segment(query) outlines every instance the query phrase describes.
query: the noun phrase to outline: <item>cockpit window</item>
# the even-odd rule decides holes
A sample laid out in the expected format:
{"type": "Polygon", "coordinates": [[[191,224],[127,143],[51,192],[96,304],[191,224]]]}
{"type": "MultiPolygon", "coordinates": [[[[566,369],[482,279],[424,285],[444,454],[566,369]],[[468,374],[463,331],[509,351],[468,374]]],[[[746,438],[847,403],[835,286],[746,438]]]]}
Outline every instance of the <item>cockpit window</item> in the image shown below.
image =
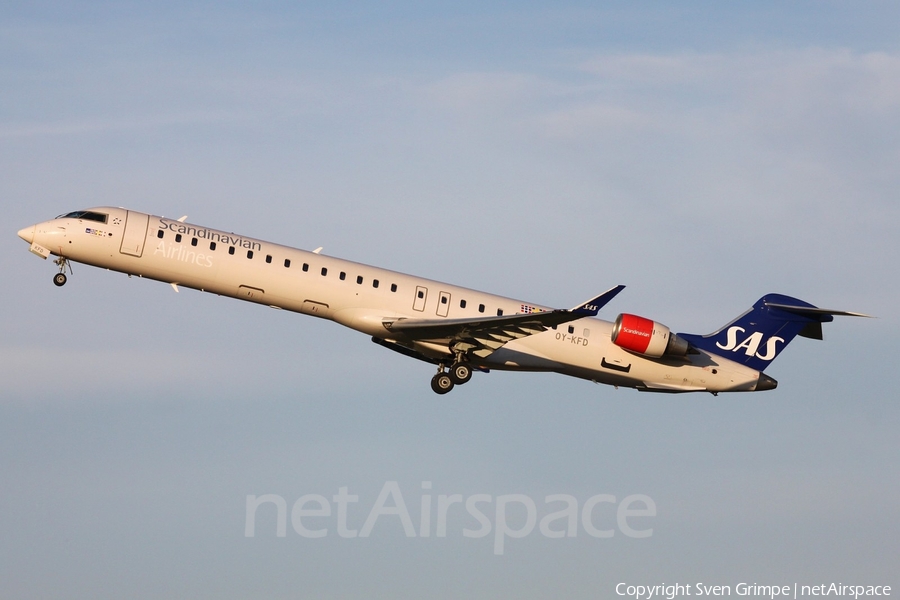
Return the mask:
{"type": "Polygon", "coordinates": [[[61,215],[55,218],[74,218],[94,221],[102,223],[107,223],[109,215],[101,213],[89,211],[76,211],[67,214],[61,215]]]}

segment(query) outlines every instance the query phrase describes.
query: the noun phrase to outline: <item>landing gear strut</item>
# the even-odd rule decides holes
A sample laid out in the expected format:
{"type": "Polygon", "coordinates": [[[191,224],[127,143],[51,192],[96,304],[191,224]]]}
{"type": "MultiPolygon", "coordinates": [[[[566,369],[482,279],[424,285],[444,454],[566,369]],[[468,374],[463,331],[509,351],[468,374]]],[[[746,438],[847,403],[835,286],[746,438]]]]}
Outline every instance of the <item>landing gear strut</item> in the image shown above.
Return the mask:
{"type": "Polygon", "coordinates": [[[59,271],[53,278],[53,283],[59,287],[63,286],[67,281],[66,270],[68,267],[69,273],[73,272],[68,260],[64,257],[60,256],[53,262],[59,266],[59,271]]]}

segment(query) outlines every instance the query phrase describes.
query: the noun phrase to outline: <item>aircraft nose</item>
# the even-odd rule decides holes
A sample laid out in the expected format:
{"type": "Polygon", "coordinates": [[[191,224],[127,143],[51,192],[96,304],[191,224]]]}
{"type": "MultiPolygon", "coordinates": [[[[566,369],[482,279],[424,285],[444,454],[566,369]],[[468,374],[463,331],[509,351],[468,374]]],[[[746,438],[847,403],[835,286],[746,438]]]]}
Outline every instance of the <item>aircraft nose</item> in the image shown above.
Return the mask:
{"type": "Polygon", "coordinates": [[[33,243],[34,237],[35,226],[33,225],[22,229],[18,231],[18,236],[30,244],[33,243]]]}
{"type": "Polygon", "coordinates": [[[760,372],[759,378],[755,390],[758,391],[762,391],[774,389],[777,387],[778,383],[776,380],[760,372]]]}

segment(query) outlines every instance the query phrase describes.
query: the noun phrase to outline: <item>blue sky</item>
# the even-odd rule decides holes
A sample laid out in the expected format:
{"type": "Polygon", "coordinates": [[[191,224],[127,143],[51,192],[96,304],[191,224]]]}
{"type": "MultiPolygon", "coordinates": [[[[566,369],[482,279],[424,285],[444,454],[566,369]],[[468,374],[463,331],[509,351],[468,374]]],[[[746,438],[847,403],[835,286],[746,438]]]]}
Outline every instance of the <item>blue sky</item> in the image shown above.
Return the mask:
{"type": "Polygon", "coordinates": [[[6,3],[0,12],[0,199],[9,224],[0,241],[5,286],[0,334],[0,589],[2,597],[475,597],[612,597],[617,583],[816,583],[834,581],[895,586],[900,523],[895,365],[898,241],[900,62],[894,3],[452,3],[270,3],[72,4],[6,3]],[[62,290],[51,285],[52,266],[30,255],[15,230],[64,212],[94,205],[124,206],[240,233],[550,305],[568,306],[621,282],[629,286],[603,313],[636,312],[685,332],[713,331],[769,292],[787,293],[821,306],[873,313],[878,320],[837,319],[822,342],[798,339],[767,372],[781,382],[777,390],[758,395],[654,396],[548,375],[491,373],[442,398],[429,391],[430,367],[397,356],[334,324],[80,266],[62,290]],[[507,541],[504,555],[492,554],[492,538],[464,538],[462,512],[446,538],[405,538],[398,519],[386,516],[367,539],[276,537],[274,515],[261,513],[256,537],[244,538],[246,495],[278,494],[291,504],[306,493],[330,497],[346,486],[361,499],[350,519],[358,529],[387,481],[397,481],[416,523],[423,480],[438,494],[527,495],[539,504],[547,494],[649,496],[658,507],[650,539],[547,538],[537,533],[507,541]]]}

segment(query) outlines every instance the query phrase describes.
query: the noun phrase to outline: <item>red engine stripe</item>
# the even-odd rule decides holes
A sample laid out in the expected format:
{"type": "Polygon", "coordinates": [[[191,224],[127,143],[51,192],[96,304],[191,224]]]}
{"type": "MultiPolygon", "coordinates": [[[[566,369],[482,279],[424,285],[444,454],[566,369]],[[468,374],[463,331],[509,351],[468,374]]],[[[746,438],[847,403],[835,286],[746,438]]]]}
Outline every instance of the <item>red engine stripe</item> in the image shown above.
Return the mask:
{"type": "Polygon", "coordinates": [[[653,321],[639,316],[628,314],[622,314],[621,324],[616,340],[616,344],[627,349],[642,353],[646,351],[650,343],[654,325],[653,321]]]}

